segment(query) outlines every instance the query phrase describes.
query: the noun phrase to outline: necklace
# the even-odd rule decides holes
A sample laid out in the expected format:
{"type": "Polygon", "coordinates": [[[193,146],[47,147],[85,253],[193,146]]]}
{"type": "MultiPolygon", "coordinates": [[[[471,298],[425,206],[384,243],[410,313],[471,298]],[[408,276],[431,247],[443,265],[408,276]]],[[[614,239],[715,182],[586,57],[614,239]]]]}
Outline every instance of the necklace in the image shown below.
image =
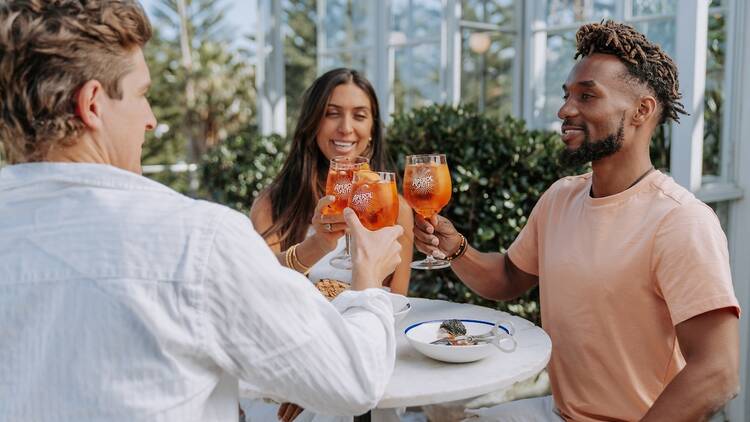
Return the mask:
{"type": "Polygon", "coordinates": [[[649,169],[636,179],[626,190],[631,188],[634,186],[643,179],[654,170],[655,170],[654,166],[652,165],[649,169]]]}
{"type": "MultiPolygon", "coordinates": [[[[630,185],[625,190],[632,188],[634,186],[643,179],[649,174],[656,169],[653,165],[641,175],[630,185]]],[[[593,199],[595,197],[593,191],[593,182],[590,188],[590,195],[593,199]]]]}

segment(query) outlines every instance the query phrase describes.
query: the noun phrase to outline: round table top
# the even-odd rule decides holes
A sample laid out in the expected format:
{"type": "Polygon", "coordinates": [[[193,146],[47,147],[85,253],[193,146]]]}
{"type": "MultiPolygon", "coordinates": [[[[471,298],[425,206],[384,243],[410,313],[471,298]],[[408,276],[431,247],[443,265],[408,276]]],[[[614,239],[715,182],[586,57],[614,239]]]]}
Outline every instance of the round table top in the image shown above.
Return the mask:
{"type": "Polygon", "coordinates": [[[417,298],[410,298],[411,310],[396,327],[397,349],[395,369],[384,395],[378,405],[378,409],[427,405],[471,398],[498,390],[535,375],[547,365],[551,351],[551,340],[544,331],[525,319],[503,312],[480,306],[417,298]],[[498,352],[478,361],[469,363],[444,363],[425,356],[410,346],[404,334],[405,328],[417,322],[450,318],[496,321],[508,319],[515,325],[518,348],[511,353],[498,352]]]}

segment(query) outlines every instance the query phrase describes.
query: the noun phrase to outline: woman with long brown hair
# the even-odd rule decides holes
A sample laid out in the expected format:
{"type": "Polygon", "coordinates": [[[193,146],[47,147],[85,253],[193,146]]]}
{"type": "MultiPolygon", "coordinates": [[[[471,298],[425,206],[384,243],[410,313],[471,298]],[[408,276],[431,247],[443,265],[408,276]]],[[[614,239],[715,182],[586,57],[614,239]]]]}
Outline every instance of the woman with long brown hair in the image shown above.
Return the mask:
{"type": "MultiPolygon", "coordinates": [[[[341,156],[351,157],[364,156],[370,159],[370,167],[377,171],[395,171],[388,159],[377,97],[371,84],[354,69],[339,68],[327,72],[314,81],[304,94],[301,114],[295,130],[289,155],[278,176],[254,203],[250,215],[255,228],[276,252],[285,251],[297,244],[296,255],[302,266],[311,267],[310,274],[312,281],[322,278],[348,279],[350,272],[337,270],[328,265],[329,258],[342,248],[345,225],[340,217],[321,216],[321,209],[332,201],[325,196],[325,185],[330,159],[341,156]]],[[[407,294],[413,241],[411,209],[400,196],[398,224],[404,227],[406,233],[402,238],[402,262],[391,277],[383,282],[395,293],[407,294]]]]}
{"type": "MultiPolygon", "coordinates": [[[[326,277],[349,282],[352,271],[336,269],[329,264],[330,259],[346,247],[343,237],[346,227],[341,217],[322,216],[322,209],[334,199],[324,194],[330,160],[335,157],[352,157],[363,156],[369,158],[371,169],[378,171],[396,171],[388,159],[377,97],[371,84],[354,69],[340,68],[329,71],[314,81],[304,94],[300,116],[295,129],[289,154],[279,174],[267,189],[263,191],[252,207],[250,217],[256,229],[280,256],[290,256],[285,251],[294,250],[291,266],[298,271],[308,273],[312,283],[326,277]]],[[[397,223],[405,229],[401,240],[401,263],[383,283],[395,293],[407,295],[413,249],[413,214],[405,201],[399,194],[399,215],[397,223]]],[[[285,402],[278,411],[278,417],[286,421],[293,420],[303,409],[285,402]]],[[[257,401],[249,412],[251,416],[259,410],[257,401]]],[[[323,420],[320,415],[309,415],[305,419],[323,420]]],[[[351,420],[351,418],[323,418],[327,420],[351,420]]]]}

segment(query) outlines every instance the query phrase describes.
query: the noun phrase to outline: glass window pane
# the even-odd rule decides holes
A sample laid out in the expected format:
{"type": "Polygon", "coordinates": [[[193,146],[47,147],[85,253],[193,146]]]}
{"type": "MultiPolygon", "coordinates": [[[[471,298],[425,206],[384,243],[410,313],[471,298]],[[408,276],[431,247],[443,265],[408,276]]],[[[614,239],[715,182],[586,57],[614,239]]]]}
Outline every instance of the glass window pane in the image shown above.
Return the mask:
{"type": "Polygon", "coordinates": [[[461,102],[465,104],[475,104],[479,110],[496,117],[508,115],[512,112],[513,68],[513,62],[515,57],[514,38],[511,34],[476,32],[465,29],[462,32],[462,47],[461,102]]]}
{"type": "Polygon", "coordinates": [[[366,70],[367,51],[356,50],[358,51],[346,52],[341,52],[334,54],[328,54],[321,57],[321,64],[322,72],[340,67],[346,67],[354,69],[364,73],[366,70]]]}
{"type": "Polygon", "coordinates": [[[639,23],[634,25],[638,31],[642,32],[649,40],[660,45],[663,50],[674,59],[675,55],[675,23],[674,19],[669,19],[667,20],[658,20],[639,23]]]}
{"type": "Polygon", "coordinates": [[[574,58],[575,48],[575,30],[563,33],[548,36],[545,57],[545,82],[543,87],[538,87],[535,89],[543,89],[544,103],[542,109],[535,112],[535,125],[538,127],[548,127],[560,121],[557,117],[557,112],[563,103],[562,94],[562,86],[566,79],[575,62],[574,58]]]}
{"type": "Polygon", "coordinates": [[[546,21],[549,26],[569,25],[579,22],[599,21],[606,18],[614,18],[616,11],[616,7],[615,0],[547,0],[546,9],[546,21]]]}
{"type": "Polygon", "coordinates": [[[392,17],[391,30],[404,33],[407,41],[415,38],[432,37],[439,37],[442,18],[442,9],[441,2],[432,0],[394,0],[392,3],[391,15],[392,17]]]}
{"type": "Polygon", "coordinates": [[[703,175],[721,175],[721,149],[724,91],[725,58],[726,48],[726,36],[725,17],[723,13],[709,14],[706,66],[706,87],[704,101],[704,133],[703,156],[703,175]]]}
{"type": "Polygon", "coordinates": [[[514,0],[462,0],[462,17],[464,20],[488,23],[503,26],[512,25],[514,21],[514,17],[515,9],[514,0]]]}
{"type": "Polygon", "coordinates": [[[394,113],[404,112],[412,108],[432,104],[441,101],[440,94],[440,73],[439,69],[440,45],[436,43],[429,43],[413,47],[397,48],[395,54],[395,71],[393,89],[395,104],[394,113]]]}
{"type": "Polygon", "coordinates": [[[367,40],[367,6],[368,2],[364,2],[351,0],[325,0],[325,4],[326,14],[324,18],[323,28],[319,28],[325,32],[326,48],[351,48],[355,46],[362,46],[366,44],[367,40]]]}
{"type": "Polygon", "coordinates": [[[632,12],[633,16],[642,16],[666,14],[675,14],[676,10],[676,0],[634,0],[632,12]]]}

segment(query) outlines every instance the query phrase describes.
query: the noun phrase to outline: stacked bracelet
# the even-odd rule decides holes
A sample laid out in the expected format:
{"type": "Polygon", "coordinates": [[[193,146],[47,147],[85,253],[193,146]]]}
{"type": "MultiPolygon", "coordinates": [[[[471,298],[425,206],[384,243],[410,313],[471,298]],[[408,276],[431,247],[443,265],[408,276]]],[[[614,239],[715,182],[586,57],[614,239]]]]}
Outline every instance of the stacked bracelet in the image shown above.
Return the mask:
{"type": "Polygon", "coordinates": [[[297,256],[296,250],[299,245],[299,243],[290,247],[285,253],[285,260],[286,266],[299,272],[306,276],[309,274],[311,268],[303,265],[297,256]]]}
{"type": "Polygon", "coordinates": [[[468,243],[466,238],[462,234],[458,234],[461,236],[461,240],[458,249],[451,255],[443,259],[446,261],[453,261],[463,256],[466,252],[468,248],[468,243]]]}

